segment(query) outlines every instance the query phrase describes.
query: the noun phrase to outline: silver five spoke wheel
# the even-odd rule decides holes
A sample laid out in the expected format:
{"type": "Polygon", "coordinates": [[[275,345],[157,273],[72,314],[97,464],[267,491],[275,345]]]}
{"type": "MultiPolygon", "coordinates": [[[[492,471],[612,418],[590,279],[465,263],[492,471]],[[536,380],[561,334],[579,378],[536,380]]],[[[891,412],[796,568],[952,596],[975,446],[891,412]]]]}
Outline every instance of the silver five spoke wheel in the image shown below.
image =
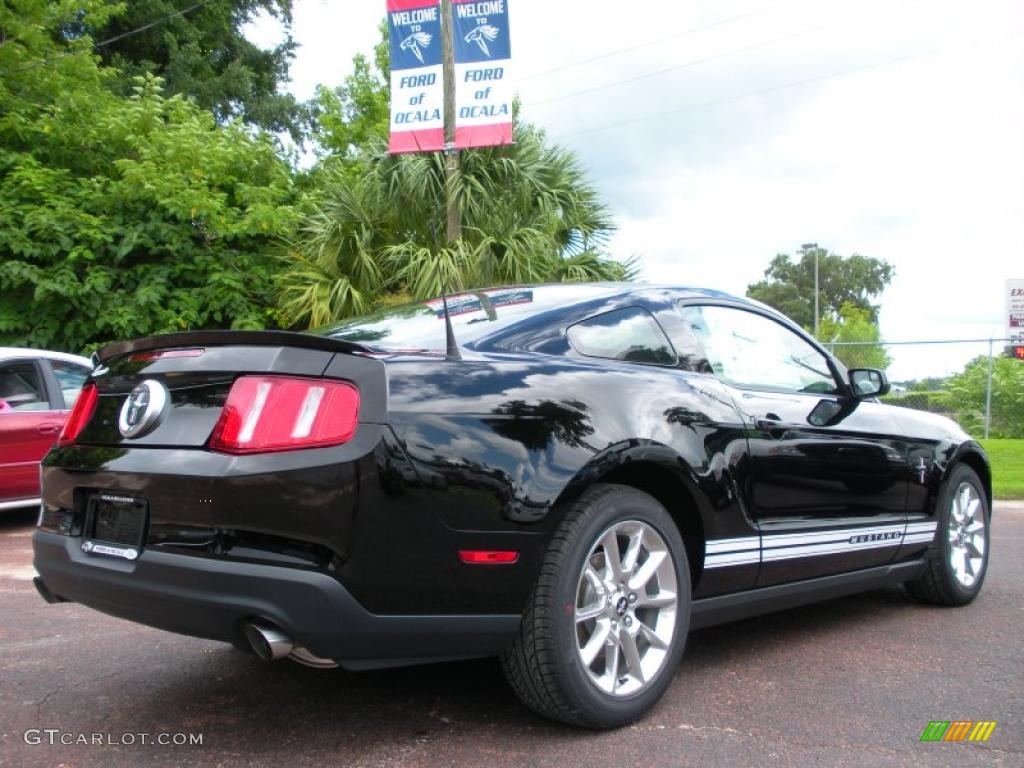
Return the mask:
{"type": "Polygon", "coordinates": [[[950,566],[957,581],[965,587],[972,587],[982,571],[985,554],[985,519],[984,506],[977,490],[971,483],[962,482],[951,500],[948,530],[950,566]]]}
{"type": "Polygon", "coordinates": [[[673,559],[662,537],[656,529],[640,521],[630,520],[615,523],[600,536],[585,560],[578,582],[575,611],[577,649],[579,657],[591,680],[604,693],[619,697],[629,696],[642,689],[661,670],[671,646],[676,627],[678,580],[673,559]]]}

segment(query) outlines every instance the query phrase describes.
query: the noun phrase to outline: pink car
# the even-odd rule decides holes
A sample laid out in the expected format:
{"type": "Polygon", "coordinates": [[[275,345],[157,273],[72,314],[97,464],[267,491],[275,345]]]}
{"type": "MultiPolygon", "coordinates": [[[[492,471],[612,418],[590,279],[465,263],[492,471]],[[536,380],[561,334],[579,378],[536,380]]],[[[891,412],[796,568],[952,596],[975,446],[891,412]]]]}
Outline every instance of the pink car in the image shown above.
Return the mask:
{"type": "Polygon", "coordinates": [[[0,347],[0,510],[36,505],[40,503],[39,462],[54,444],[81,389],[93,366],[87,358],[63,353],[32,349],[0,347]]]}

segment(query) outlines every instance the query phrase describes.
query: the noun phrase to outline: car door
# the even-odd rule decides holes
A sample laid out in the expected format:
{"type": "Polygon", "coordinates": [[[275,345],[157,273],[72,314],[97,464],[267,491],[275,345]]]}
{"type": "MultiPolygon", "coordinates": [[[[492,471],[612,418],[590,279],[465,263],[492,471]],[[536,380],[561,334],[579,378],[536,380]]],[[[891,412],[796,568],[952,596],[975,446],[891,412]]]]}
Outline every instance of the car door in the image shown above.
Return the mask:
{"type": "Polygon", "coordinates": [[[41,361],[44,367],[49,369],[54,376],[48,381],[60,391],[60,399],[63,409],[69,412],[73,407],[92,369],[74,362],[54,358],[41,361]]]}
{"type": "Polygon", "coordinates": [[[63,411],[63,400],[57,400],[59,393],[48,391],[45,374],[38,361],[30,358],[0,362],[0,397],[7,406],[0,414],[0,503],[24,500],[33,500],[39,497],[39,462],[57,439],[66,415],[63,411]]]}
{"type": "Polygon", "coordinates": [[[746,423],[752,462],[745,491],[752,518],[760,530],[762,554],[757,584],[763,586],[888,564],[899,547],[905,529],[908,474],[907,445],[884,405],[852,398],[827,356],[809,338],[765,311],[725,304],[692,304],[681,307],[685,320],[703,347],[709,370],[728,387],[746,423]]]}

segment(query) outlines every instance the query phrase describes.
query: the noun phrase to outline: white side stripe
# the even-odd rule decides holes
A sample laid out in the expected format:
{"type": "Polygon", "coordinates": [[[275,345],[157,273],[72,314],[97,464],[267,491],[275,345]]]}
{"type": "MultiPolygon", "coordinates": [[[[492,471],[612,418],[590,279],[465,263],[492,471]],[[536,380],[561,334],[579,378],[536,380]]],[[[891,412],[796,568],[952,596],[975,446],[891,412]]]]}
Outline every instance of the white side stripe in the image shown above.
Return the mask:
{"type": "Polygon", "coordinates": [[[752,564],[758,564],[760,561],[760,554],[757,550],[748,552],[717,554],[708,555],[705,559],[705,568],[711,568],[752,564]]]}
{"type": "Polygon", "coordinates": [[[904,525],[890,525],[868,528],[842,529],[795,534],[778,534],[765,536],[763,544],[766,548],[787,547],[811,544],[828,543],[832,544],[853,543],[853,538],[873,537],[879,540],[883,540],[887,537],[892,537],[897,540],[902,537],[904,525]]]}
{"type": "Polygon", "coordinates": [[[937,525],[936,520],[882,526],[838,529],[800,533],[770,534],[762,537],[752,536],[711,540],[705,543],[705,568],[714,568],[745,565],[804,557],[840,554],[871,549],[897,547],[904,544],[927,544],[933,541],[937,525]]]}
{"type": "Polygon", "coordinates": [[[751,549],[757,549],[760,545],[760,537],[756,536],[748,537],[724,539],[713,540],[706,542],[706,553],[717,553],[739,551],[751,549]]]}
{"type": "Polygon", "coordinates": [[[888,540],[853,543],[848,542],[840,543],[824,543],[782,548],[766,549],[763,553],[763,561],[771,561],[818,555],[841,554],[868,549],[874,549],[888,547],[897,547],[902,543],[900,538],[888,540]]]}
{"type": "Polygon", "coordinates": [[[906,536],[903,543],[906,544],[931,543],[935,537],[934,533],[930,533],[926,534],[915,534],[906,536]]]}

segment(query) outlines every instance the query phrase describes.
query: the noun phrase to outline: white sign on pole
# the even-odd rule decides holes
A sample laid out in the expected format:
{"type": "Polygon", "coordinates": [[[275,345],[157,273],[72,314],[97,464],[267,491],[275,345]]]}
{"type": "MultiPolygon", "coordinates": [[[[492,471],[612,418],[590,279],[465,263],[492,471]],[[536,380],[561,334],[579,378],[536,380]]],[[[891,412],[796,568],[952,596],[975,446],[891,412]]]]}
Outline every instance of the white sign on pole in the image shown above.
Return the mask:
{"type": "Polygon", "coordinates": [[[1007,337],[1012,345],[1024,345],[1024,279],[1011,279],[1007,281],[1006,299],[1006,323],[1007,337]]]}

